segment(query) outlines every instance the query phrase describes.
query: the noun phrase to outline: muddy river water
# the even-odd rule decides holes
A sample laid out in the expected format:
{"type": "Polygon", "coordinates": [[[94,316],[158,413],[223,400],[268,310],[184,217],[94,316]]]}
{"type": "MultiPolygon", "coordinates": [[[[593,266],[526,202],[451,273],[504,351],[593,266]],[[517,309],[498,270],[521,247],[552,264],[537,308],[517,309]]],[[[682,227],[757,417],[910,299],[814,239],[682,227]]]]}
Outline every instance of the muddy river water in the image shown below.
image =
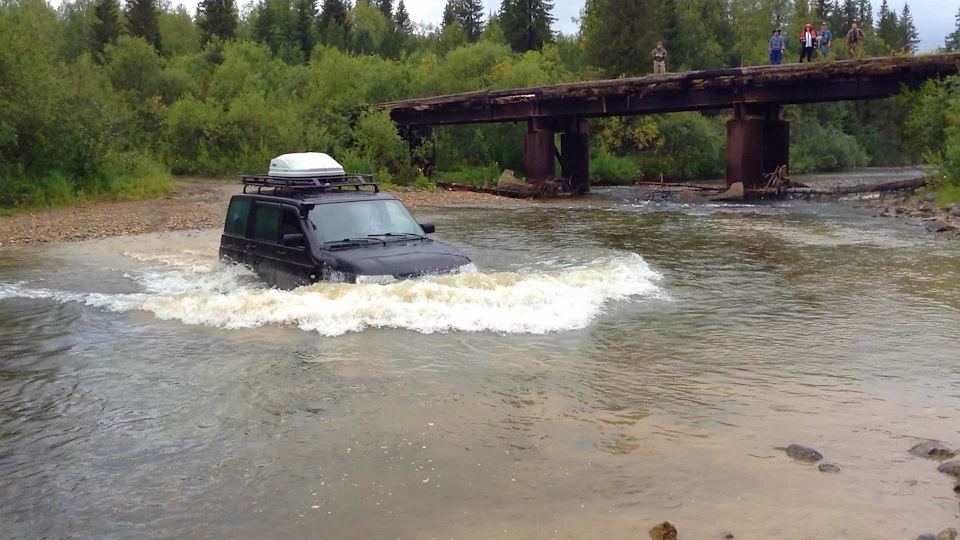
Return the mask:
{"type": "Polygon", "coordinates": [[[686,539],[714,539],[729,531],[738,539],[907,538],[960,525],[960,500],[935,463],[906,453],[918,441],[932,439],[960,448],[960,245],[850,206],[795,201],[750,205],[694,205],[646,200],[631,188],[608,188],[580,201],[534,206],[418,209],[417,218],[436,221],[439,237],[473,257],[475,272],[386,285],[319,285],[292,291],[267,290],[243,269],[217,264],[218,231],[168,234],[0,250],[0,536],[7,538],[400,538],[405,539],[578,538],[638,539],[654,524],[669,519],[686,539]],[[781,449],[793,442],[813,446],[843,470],[833,475],[788,458],[781,449]]]}

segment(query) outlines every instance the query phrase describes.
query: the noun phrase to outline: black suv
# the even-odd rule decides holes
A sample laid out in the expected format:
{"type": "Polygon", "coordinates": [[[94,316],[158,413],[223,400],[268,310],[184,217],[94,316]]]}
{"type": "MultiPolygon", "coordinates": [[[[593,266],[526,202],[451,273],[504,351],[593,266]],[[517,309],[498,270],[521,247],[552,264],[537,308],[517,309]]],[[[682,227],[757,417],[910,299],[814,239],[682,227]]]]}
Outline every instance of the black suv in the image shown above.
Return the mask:
{"type": "Polygon", "coordinates": [[[249,266],[268,284],[282,288],[293,288],[321,281],[381,283],[428,274],[454,272],[472,261],[454,248],[425,237],[434,230],[433,224],[417,222],[398,199],[383,192],[369,176],[345,175],[335,178],[289,178],[249,175],[240,175],[245,191],[231,198],[219,252],[221,258],[249,266]],[[249,187],[256,187],[256,191],[248,193],[249,187]]]}

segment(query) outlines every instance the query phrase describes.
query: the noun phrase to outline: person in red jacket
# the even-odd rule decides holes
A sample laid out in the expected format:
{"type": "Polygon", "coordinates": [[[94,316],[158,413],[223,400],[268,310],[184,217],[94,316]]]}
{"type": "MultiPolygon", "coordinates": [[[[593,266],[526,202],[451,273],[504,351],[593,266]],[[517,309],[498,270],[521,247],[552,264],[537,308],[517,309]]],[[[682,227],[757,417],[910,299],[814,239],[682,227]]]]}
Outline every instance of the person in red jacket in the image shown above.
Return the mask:
{"type": "Polygon", "coordinates": [[[814,31],[812,23],[808,23],[800,36],[801,48],[800,63],[803,63],[805,56],[808,62],[812,62],[812,56],[814,49],[817,44],[817,33],[814,31]]]}

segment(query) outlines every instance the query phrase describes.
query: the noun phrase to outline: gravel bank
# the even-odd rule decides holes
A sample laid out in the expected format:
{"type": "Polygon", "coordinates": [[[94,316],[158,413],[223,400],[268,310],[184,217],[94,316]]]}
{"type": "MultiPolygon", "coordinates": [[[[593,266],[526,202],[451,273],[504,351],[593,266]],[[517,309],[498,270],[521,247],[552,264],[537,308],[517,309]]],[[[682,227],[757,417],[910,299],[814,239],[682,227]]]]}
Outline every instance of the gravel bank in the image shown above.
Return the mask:
{"type": "MultiPolygon", "coordinates": [[[[229,197],[242,189],[235,180],[220,180],[178,179],[175,193],[162,198],[138,201],[108,202],[47,209],[21,213],[11,216],[0,216],[0,247],[22,244],[73,241],[156,232],[217,228],[222,227],[229,197]]],[[[520,205],[529,203],[486,194],[466,192],[437,192],[411,191],[394,193],[409,207],[485,204],[503,204],[520,205]]]]}

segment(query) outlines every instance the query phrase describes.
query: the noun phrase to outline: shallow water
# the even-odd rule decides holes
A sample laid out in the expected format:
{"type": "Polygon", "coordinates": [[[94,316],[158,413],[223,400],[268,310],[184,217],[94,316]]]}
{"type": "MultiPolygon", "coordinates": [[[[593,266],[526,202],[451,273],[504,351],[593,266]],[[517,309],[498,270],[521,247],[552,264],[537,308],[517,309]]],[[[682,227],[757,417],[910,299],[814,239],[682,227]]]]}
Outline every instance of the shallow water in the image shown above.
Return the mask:
{"type": "MultiPolygon", "coordinates": [[[[670,520],[686,538],[714,538],[729,530],[739,538],[907,538],[960,524],[960,501],[935,463],[905,453],[920,438],[960,446],[960,246],[856,208],[805,202],[720,206],[647,201],[631,188],[610,188],[581,200],[542,206],[421,209],[416,216],[437,222],[439,237],[472,255],[477,269],[462,274],[387,285],[319,285],[294,291],[265,290],[245,270],[216,263],[217,232],[162,235],[0,250],[0,529],[5,537],[138,537],[641,538],[657,521],[670,520]],[[815,447],[843,471],[831,476],[789,459],[780,448],[796,442],[815,447]]],[[[857,183],[858,175],[812,178],[819,183],[857,183]]],[[[870,171],[863,178],[895,179],[895,173],[870,171]]]]}

